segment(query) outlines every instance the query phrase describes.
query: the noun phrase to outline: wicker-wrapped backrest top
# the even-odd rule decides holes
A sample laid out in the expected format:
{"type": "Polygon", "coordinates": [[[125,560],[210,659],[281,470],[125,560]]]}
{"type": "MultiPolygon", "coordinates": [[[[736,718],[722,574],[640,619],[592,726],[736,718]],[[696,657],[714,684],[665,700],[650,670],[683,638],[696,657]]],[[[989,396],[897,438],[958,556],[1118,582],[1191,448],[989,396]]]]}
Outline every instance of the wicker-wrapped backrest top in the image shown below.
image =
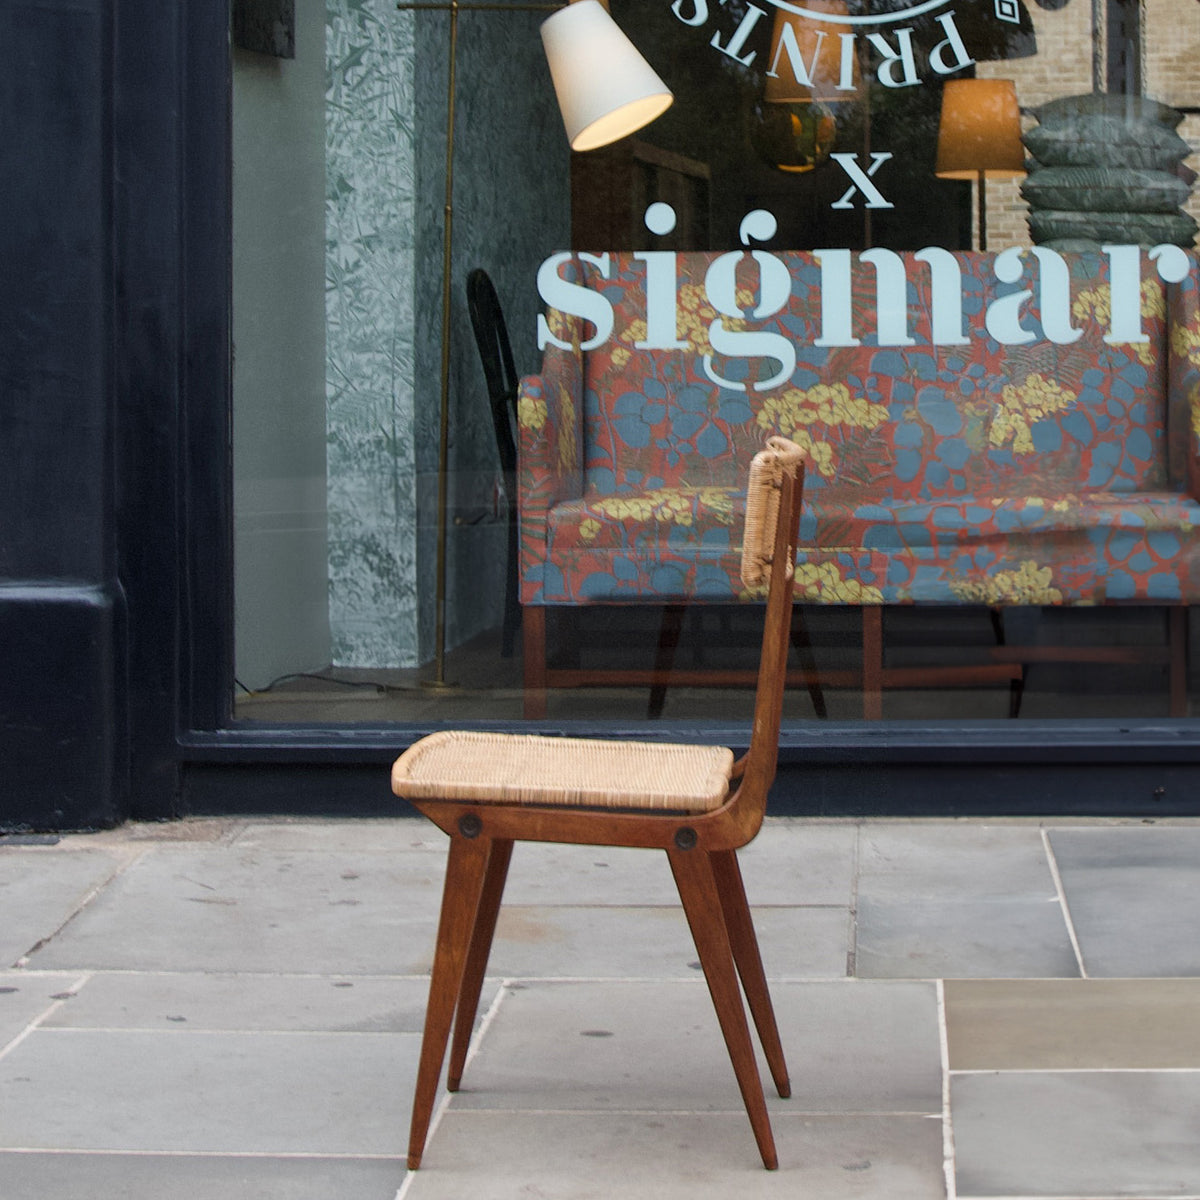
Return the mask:
{"type": "Polygon", "coordinates": [[[769,581],[781,501],[781,481],[785,470],[796,471],[798,479],[802,477],[804,452],[797,444],[779,435],[767,439],[767,448],[756,454],[750,465],[741,569],[742,582],[749,588],[760,587],[769,581]]]}

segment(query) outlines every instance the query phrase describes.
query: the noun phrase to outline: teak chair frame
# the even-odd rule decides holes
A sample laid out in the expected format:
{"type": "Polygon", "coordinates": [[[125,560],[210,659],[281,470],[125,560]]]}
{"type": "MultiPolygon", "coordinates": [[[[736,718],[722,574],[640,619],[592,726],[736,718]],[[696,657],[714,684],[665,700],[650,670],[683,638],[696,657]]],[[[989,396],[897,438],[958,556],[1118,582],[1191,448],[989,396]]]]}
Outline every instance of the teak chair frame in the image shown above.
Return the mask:
{"type": "MultiPolygon", "coordinates": [[[[480,799],[450,777],[415,784],[410,772],[420,741],[396,761],[392,780],[394,792],[407,798],[451,839],[412,1114],[408,1168],[420,1166],[448,1041],[450,1045],[448,1090],[459,1089],[515,840],[662,849],[667,854],[764,1166],[775,1170],[778,1159],[739,985],[739,977],[779,1096],[790,1096],[788,1073],[736,853],[759,832],[776,769],[793,600],[793,564],[803,492],[803,451],[783,438],[772,438],[754,461],[748,498],[743,577],[751,586],[770,578],[749,752],[731,765],[711,811],[664,810],[632,811],[628,797],[609,797],[610,808],[572,807],[569,799],[540,802],[535,789],[519,802],[480,799]]],[[[557,743],[566,752],[565,740],[495,734],[497,742],[557,743]]],[[[714,754],[714,747],[693,747],[698,752],[714,754]]]]}

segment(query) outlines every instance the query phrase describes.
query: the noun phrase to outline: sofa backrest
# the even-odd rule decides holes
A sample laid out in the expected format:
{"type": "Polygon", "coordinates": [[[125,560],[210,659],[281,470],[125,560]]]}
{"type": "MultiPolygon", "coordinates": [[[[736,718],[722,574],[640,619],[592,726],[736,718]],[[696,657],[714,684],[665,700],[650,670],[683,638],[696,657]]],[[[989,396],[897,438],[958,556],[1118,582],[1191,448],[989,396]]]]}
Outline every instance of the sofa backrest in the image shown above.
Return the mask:
{"type": "Polygon", "coordinates": [[[584,355],[584,488],[591,494],[659,486],[737,484],[744,466],[769,434],[781,434],[810,449],[809,491],[851,485],[861,499],[926,501],[975,494],[995,496],[1165,489],[1168,485],[1166,442],[1168,361],[1167,292],[1147,255],[1115,267],[1104,254],[1008,254],[932,252],[788,252],[663,254],[657,262],[625,253],[608,255],[608,272],[585,260],[584,281],[605,296],[614,314],[611,335],[584,355]],[[674,261],[676,330],[663,315],[670,300],[671,257],[674,261]],[[647,286],[650,271],[654,308],[648,325],[647,286]],[[1110,274],[1123,289],[1113,305],[1110,274]],[[748,316],[729,317],[734,302],[748,316]],[[658,348],[674,334],[678,347],[658,348]]]}

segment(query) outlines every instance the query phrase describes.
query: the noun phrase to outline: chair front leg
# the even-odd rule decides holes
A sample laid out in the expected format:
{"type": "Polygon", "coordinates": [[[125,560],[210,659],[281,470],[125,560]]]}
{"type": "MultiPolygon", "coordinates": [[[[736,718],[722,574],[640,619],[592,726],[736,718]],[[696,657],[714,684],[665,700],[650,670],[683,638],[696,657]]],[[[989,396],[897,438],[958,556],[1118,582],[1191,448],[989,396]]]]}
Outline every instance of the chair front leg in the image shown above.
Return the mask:
{"type": "Polygon", "coordinates": [[[461,991],[469,944],[476,922],[491,846],[488,838],[451,837],[443,897],[413,1104],[407,1165],[415,1171],[420,1165],[437,1092],[437,1086],[454,1015],[461,991]]]}
{"type": "Polygon", "coordinates": [[[792,1094],[783,1050],[755,931],[736,854],[733,850],[713,852],[710,857],[717,889],[720,896],[733,955],[752,1016],[779,1096],[786,1099],[792,1094]]]}
{"type": "Polygon", "coordinates": [[[667,853],[739,1086],[764,1165],[769,1170],[777,1169],[778,1159],[741,994],[725,917],[709,854],[701,849],[681,850],[672,848],[667,853]]]}
{"type": "Polygon", "coordinates": [[[448,1089],[453,1092],[459,1089],[481,993],[511,858],[513,843],[511,839],[494,839],[491,844],[484,881],[457,1002],[448,1073],[448,1089]]]}

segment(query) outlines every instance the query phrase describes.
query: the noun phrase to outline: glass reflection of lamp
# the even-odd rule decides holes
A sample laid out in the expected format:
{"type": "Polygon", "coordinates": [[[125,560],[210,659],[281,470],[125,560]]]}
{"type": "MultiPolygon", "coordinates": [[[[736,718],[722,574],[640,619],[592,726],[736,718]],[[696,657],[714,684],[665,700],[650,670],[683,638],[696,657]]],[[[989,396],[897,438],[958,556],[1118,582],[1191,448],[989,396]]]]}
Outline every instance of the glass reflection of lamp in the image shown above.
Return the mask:
{"type": "Polygon", "coordinates": [[[632,133],[660,115],[674,100],[670,91],[617,26],[600,0],[572,0],[568,6],[560,3],[509,3],[492,0],[399,0],[398,11],[429,10],[449,12],[447,111],[445,148],[439,450],[437,504],[437,541],[435,575],[435,674],[429,686],[447,687],[445,675],[446,606],[451,332],[451,295],[453,216],[453,180],[458,22],[460,11],[549,11],[553,14],[542,23],[542,37],[572,150],[592,150],[632,133]]]}
{"type": "Polygon", "coordinates": [[[986,203],[986,181],[990,178],[1015,178],[1025,174],[1024,151],[1021,141],[1020,114],[1014,82],[1010,80],[973,78],[950,80],[944,83],[935,172],[939,178],[975,181],[976,187],[980,250],[987,250],[986,203]]]}
{"type": "MultiPolygon", "coordinates": [[[[823,28],[813,17],[777,8],[770,43],[769,64],[762,101],[756,108],[754,141],[757,153],[777,169],[791,173],[807,172],[828,158],[836,139],[836,118],[830,105],[857,97],[861,75],[852,37],[843,38],[823,28]]],[[[848,12],[846,0],[812,0],[805,6],[809,12],[845,16],[848,12]]]]}

